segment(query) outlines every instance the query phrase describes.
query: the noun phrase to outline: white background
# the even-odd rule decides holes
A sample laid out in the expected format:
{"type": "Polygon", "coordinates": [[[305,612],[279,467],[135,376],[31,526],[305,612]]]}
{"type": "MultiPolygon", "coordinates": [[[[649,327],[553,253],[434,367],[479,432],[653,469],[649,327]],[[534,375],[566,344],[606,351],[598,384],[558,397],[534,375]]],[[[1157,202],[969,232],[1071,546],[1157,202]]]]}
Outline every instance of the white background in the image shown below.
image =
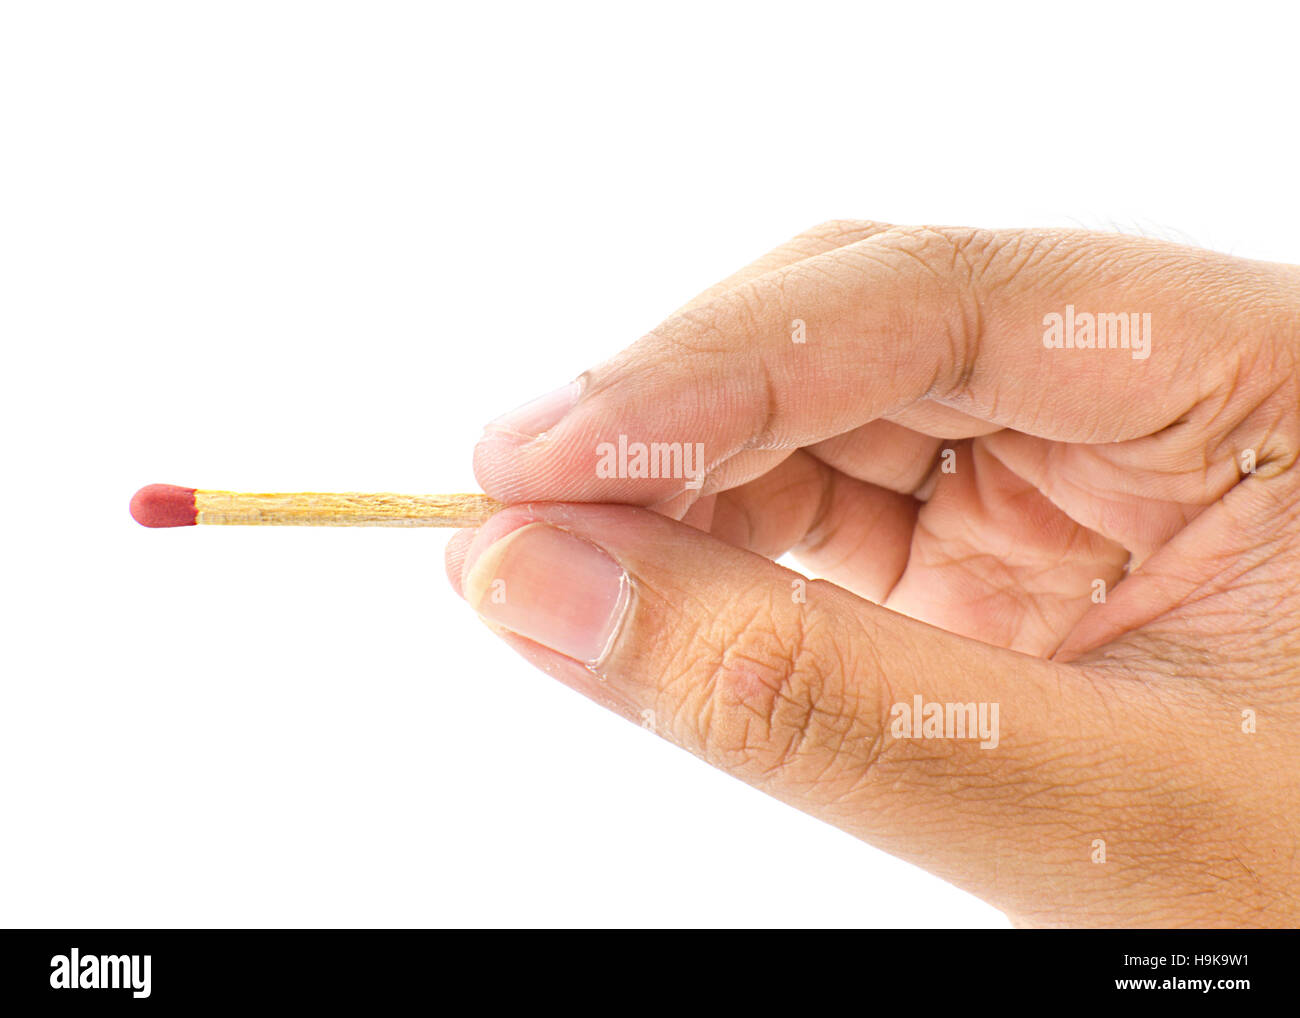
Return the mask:
{"type": "Polygon", "coordinates": [[[1267,259],[1298,260],[1295,25],[1287,6],[987,5],[436,4],[31,2],[0,7],[0,420],[4,452],[0,672],[0,922],[5,926],[587,924],[1005,925],[1000,912],[736,782],[536,674],[488,634],[445,583],[439,530],[140,529],[125,510],[135,488],[156,481],[222,489],[471,490],[470,451],[484,421],[610,356],[699,290],[801,229],[835,216],[967,225],[1069,225],[1137,230],[1267,259]]]}

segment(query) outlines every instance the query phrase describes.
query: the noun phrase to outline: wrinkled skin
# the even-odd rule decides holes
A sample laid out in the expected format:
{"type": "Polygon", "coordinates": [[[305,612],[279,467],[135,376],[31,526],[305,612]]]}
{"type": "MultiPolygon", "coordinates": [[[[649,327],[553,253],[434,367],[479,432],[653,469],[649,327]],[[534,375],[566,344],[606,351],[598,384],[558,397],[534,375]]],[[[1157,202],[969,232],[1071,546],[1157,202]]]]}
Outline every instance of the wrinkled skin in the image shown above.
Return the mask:
{"type": "Polygon", "coordinates": [[[1300,922],[1300,474],[1300,270],[1136,238],[1075,232],[912,228],[846,221],[814,228],[712,288],[611,361],[583,375],[578,403],[538,435],[490,425],[474,454],[484,489],[514,506],[448,545],[451,581],[514,647],[548,672],[768,792],[976,893],[1024,925],[1289,926],[1300,922]],[[501,627],[483,593],[511,558],[484,552],[539,521],[595,544],[625,569],[632,594],[606,653],[584,663],[501,627]],[[702,442],[709,471],[698,491],[678,479],[598,478],[594,448],[622,434],[645,442],[702,442]],[[897,738],[890,709],[919,693],[926,702],[998,702],[1001,736],[995,749],[970,740],[897,738]],[[1151,352],[1046,348],[1044,317],[1070,304],[1080,311],[1151,313],[1151,352]],[[788,551],[821,580],[806,584],[770,560],[788,551]]]}

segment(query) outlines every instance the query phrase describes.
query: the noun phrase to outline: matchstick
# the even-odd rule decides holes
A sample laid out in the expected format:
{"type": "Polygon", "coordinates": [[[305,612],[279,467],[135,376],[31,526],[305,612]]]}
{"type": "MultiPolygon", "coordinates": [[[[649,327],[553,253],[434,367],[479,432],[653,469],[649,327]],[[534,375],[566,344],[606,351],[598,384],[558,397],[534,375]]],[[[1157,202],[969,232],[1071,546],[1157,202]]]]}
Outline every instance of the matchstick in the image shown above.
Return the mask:
{"type": "Polygon", "coordinates": [[[131,500],[130,511],[135,520],[146,527],[159,528],[196,525],[445,527],[454,528],[476,528],[504,505],[484,494],[407,495],[388,493],[245,493],[184,488],[172,485],[155,484],[140,489],[131,500]]]}

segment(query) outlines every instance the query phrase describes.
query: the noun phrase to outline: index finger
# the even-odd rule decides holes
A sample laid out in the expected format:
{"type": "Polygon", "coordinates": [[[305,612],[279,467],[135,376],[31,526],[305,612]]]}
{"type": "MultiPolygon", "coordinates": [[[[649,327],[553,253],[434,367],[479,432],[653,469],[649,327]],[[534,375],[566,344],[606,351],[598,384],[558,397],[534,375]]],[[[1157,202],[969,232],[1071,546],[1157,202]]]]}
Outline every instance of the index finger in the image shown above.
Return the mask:
{"type": "MultiPolygon", "coordinates": [[[[1268,378],[1252,382],[1242,368],[1293,319],[1299,300],[1295,276],[1283,267],[1140,238],[1067,231],[897,227],[760,275],[677,315],[537,409],[491,424],[475,451],[475,470],[486,491],[504,500],[612,501],[654,506],[675,498],[744,453],[786,451],[815,443],[927,400],[1012,430],[1054,440],[1092,443],[1122,441],[1156,433],[1227,390],[1240,401],[1273,384],[1268,378]]],[[[749,456],[760,473],[770,456],[749,456]]],[[[742,484],[746,471],[732,469],[727,476],[742,484]]]]}

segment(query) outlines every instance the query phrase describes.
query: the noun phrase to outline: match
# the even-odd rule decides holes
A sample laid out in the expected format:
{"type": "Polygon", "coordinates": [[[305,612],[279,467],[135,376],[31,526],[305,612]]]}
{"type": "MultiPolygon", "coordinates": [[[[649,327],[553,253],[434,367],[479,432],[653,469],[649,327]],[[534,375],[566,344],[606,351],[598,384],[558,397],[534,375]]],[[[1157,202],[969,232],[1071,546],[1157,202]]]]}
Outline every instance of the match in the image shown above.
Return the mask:
{"type": "Polygon", "coordinates": [[[165,484],[151,484],[139,490],[130,501],[132,518],[147,528],[165,528],[199,525],[423,527],[468,528],[477,527],[504,506],[499,501],[479,493],[421,495],[345,492],[251,493],[187,488],[165,484]]]}

